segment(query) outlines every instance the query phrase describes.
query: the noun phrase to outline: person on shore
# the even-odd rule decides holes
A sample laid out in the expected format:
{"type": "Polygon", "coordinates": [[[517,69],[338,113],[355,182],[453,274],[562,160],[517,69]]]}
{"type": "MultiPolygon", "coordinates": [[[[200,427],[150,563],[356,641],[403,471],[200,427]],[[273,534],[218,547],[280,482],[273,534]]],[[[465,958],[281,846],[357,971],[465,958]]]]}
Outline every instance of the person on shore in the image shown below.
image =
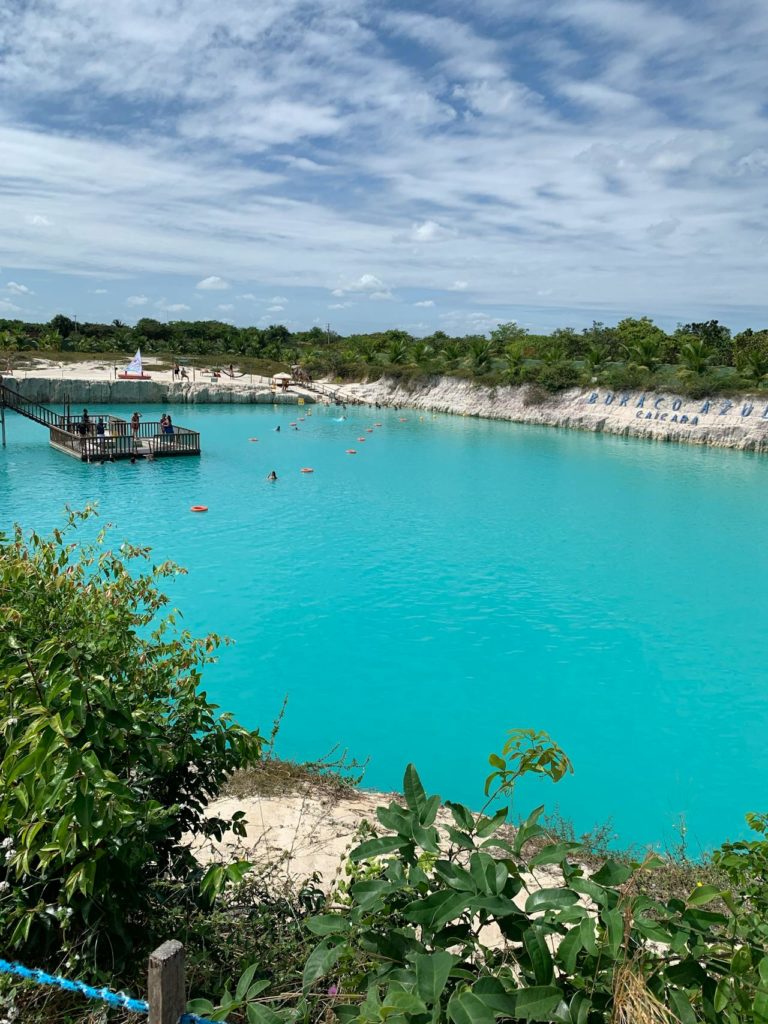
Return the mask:
{"type": "Polygon", "coordinates": [[[138,445],[139,441],[140,413],[136,410],[131,417],[131,429],[133,441],[135,445],[138,445]]]}
{"type": "Polygon", "coordinates": [[[178,377],[180,373],[180,368],[178,363],[175,363],[173,367],[173,375],[174,379],[178,377]]]}
{"type": "Polygon", "coordinates": [[[83,433],[88,434],[91,429],[91,422],[88,410],[84,407],[83,412],[81,419],[82,424],[86,427],[83,433]]]}
{"type": "Polygon", "coordinates": [[[100,448],[103,450],[104,446],[105,432],[105,427],[104,422],[102,417],[99,417],[96,427],[96,432],[98,439],[100,448]]]}
{"type": "Polygon", "coordinates": [[[164,433],[169,436],[173,436],[174,430],[171,418],[169,414],[165,414],[165,420],[164,433]]]}
{"type": "Polygon", "coordinates": [[[278,479],[276,472],[273,469],[266,479],[269,481],[277,481],[278,479]]]}

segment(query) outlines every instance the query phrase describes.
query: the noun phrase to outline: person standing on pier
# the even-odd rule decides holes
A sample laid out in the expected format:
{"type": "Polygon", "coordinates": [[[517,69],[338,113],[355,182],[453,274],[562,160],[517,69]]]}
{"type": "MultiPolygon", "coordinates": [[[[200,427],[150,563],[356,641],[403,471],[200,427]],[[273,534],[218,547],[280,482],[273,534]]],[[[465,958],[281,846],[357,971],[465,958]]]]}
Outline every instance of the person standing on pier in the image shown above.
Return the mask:
{"type": "Polygon", "coordinates": [[[135,446],[138,446],[139,442],[139,437],[140,415],[138,411],[135,411],[131,418],[131,429],[133,441],[135,446]]]}

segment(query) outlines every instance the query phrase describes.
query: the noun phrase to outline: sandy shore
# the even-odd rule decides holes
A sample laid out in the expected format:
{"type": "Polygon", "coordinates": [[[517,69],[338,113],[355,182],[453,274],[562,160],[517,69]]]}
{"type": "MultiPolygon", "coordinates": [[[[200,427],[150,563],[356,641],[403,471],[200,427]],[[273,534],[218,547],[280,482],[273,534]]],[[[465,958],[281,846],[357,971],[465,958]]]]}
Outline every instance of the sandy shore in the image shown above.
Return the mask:
{"type": "MultiPolygon", "coordinates": [[[[332,386],[333,393],[351,403],[413,409],[664,441],[768,453],[768,393],[694,399],[668,392],[614,391],[597,385],[550,394],[527,385],[491,387],[452,377],[437,377],[415,383],[382,378],[374,382],[332,386]]],[[[285,392],[272,390],[269,378],[251,374],[233,379],[223,375],[215,379],[211,371],[190,369],[189,381],[174,379],[171,369],[154,369],[151,359],[145,365],[152,379],[144,381],[123,381],[114,379],[119,368],[101,359],[72,363],[38,360],[15,372],[11,382],[26,398],[43,403],[103,404],[198,403],[289,403],[327,401],[326,397],[293,385],[285,392]]]]}

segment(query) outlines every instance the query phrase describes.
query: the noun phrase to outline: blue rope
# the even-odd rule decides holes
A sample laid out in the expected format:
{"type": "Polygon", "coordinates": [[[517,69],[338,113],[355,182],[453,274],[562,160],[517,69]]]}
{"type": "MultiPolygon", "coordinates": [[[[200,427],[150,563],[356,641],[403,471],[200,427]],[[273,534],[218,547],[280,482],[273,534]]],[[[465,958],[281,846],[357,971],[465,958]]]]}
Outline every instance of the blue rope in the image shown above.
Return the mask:
{"type": "MultiPolygon", "coordinates": [[[[134,999],[121,992],[117,994],[106,988],[95,988],[84,983],[49,974],[39,969],[30,969],[18,963],[0,959],[0,973],[10,974],[39,985],[48,985],[70,992],[78,993],[86,998],[103,1002],[111,1006],[121,1008],[135,1013],[148,1014],[149,1008],[147,1001],[134,999]]],[[[179,1024],[216,1024],[192,1013],[185,1013],[180,1017],[179,1024]]]]}

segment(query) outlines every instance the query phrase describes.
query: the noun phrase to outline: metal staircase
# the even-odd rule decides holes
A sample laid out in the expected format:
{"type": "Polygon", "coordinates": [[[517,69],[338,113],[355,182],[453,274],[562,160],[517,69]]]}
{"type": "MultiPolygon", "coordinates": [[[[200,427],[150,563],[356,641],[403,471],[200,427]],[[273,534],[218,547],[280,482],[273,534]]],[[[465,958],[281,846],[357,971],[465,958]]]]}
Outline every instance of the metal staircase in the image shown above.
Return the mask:
{"type": "Polygon", "coordinates": [[[0,382],[0,405],[47,427],[62,427],[65,417],[43,405],[28,400],[6,385],[0,382]]]}

